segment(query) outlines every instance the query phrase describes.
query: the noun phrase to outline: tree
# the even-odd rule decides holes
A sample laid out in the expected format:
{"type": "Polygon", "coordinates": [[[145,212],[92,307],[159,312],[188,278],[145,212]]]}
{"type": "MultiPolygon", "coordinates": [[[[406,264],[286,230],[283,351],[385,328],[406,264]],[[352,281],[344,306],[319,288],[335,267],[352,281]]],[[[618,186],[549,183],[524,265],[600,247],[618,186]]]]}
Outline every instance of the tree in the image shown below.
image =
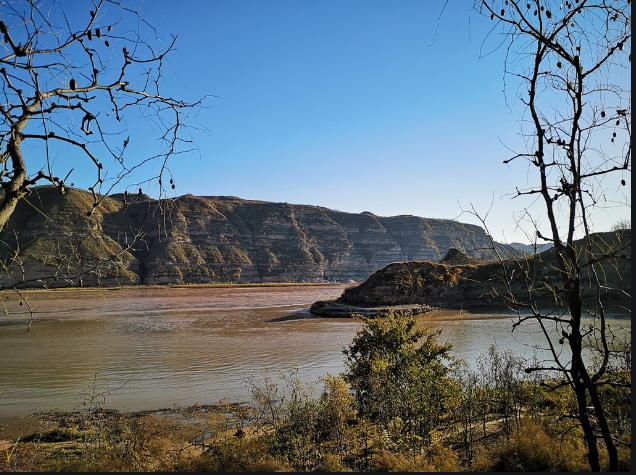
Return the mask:
{"type": "Polygon", "coordinates": [[[391,312],[378,318],[358,317],[365,325],[343,352],[347,358],[344,379],[350,386],[360,415],[380,424],[386,431],[392,443],[411,448],[429,447],[430,443],[430,434],[439,424],[447,409],[447,397],[451,388],[449,367],[443,364],[443,360],[453,360],[450,355],[451,345],[437,343],[438,332],[432,332],[427,329],[416,329],[417,319],[399,312],[391,312]]]}
{"type": "Polygon", "coordinates": [[[614,223],[611,227],[610,230],[615,232],[620,231],[626,229],[630,229],[631,231],[631,220],[625,219],[620,219],[614,223]]]}
{"type": "MultiPolygon", "coordinates": [[[[577,403],[575,417],[581,425],[589,452],[589,462],[593,472],[601,469],[601,446],[607,451],[610,471],[618,470],[617,444],[621,443],[612,427],[610,408],[603,405],[599,392],[604,385],[626,388],[625,396],[631,400],[630,381],[620,377],[621,359],[628,356],[631,343],[619,348],[612,344],[612,328],[608,319],[609,302],[621,300],[605,281],[605,274],[621,268],[618,261],[631,259],[631,232],[618,232],[609,240],[593,233],[592,213],[612,200],[609,190],[624,187],[631,170],[631,93],[616,80],[617,72],[629,70],[631,59],[631,1],[575,0],[562,2],[531,0],[475,0],[474,9],[497,24],[492,30],[502,35],[507,43],[505,73],[519,82],[519,99],[525,107],[521,134],[527,148],[503,163],[524,158],[535,173],[535,185],[516,191],[516,196],[535,195],[542,201],[549,231],[541,230],[537,219],[526,211],[524,216],[534,225],[537,238],[554,243],[554,266],[558,272],[557,280],[546,278],[545,264],[529,258],[527,267],[519,270],[528,290],[522,295],[510,295],[511,305],[520,313],[515,328],[527,321],[535,322],[545,336],[550,357],[543,366],[525,368],[528,373],[545,370],[558,371],[563,377],[551,387],[567,387],[574,391],[577,403]],[[585,363],[586,352],[598,352],[598,364],[588,367],[585,363]],[[544,296],[552,296],[553,306],[540,305],[544,296]]],[[[507,283],[514,278],[508,270],[507,283]]]]}
{"type": "MultiPolygon", "coordinates": [[[[95,182],[88,188],[94,200],[89,216],[112,189],[135,170],[150,162],[159,162],[159,173],[134,186],[157,180],[162,196],[166,192],[162,177],[168,172],[167,161],[173,155],[184,151],[192,141],[186,121],[193,110],[201,106],[201,101],[187,102],[163,94],[163,69],[166,56],[173,50],[177,38],[173,37],[166,47],[158,49],[157,31],[143,19],[140,11],[115,0],[99,0],[82,15],[75,4],[68,13],[61,3],[46,4],[32,0],[19,2],[0,2],[0,29],[4,50],[0,59],[1,96],[0,101],[0,184],[4,193],[0,207],[0,230],[5,227],[18,202],[31,192],[30,186],[50,182],[64,194],[73,170],[92,166],[96,175],[95,182]],[[160,152],[132,158],[127,150],[131,138],[126,130],[129,122],[143,117],[152,126],[162,144],[160,152]],[[54,158],[57,153],[76,156],[73,168],[55,170],[54,158]],[[119,168],[111,177],[105,168],[111,162],[119,168]]],[[[170,177],[170,186],[176,187],[170,177]]],[[[140,187],[136,194],[143,194],[140,187]]]]}

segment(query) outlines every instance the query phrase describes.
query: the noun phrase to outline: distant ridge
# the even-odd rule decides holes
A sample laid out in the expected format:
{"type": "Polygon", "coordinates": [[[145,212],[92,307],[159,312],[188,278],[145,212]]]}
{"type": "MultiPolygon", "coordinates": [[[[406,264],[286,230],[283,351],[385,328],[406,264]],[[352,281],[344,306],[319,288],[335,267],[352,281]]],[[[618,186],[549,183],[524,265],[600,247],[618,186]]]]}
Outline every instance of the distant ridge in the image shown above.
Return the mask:
{"type": "MultiPolygon", "coordinates": [[[[523,253],[530,254],[535,253],[535,247],[530,244],[526,244],[515,242],[507,244],[511,247],[523,253]]],[[[549,249],[553,247],[553,243],[547,243],[543,244],[537,244],[536,251],[538,253],[542,252],[549,249]]]]}

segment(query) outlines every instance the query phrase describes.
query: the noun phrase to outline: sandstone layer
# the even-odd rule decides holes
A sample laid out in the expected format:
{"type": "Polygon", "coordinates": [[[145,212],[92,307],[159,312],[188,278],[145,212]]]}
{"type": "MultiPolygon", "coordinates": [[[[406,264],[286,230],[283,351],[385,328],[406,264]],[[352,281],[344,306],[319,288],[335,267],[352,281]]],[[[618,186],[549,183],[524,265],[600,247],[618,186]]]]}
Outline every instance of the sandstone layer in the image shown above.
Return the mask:
{"type": "Polygon", "coordinates": [[[215,196],[205,197],[187,195],[171,200],[155,201],[144,195],[114,195],[104,200],[91,216],[86,216],[92,205],[91,194],[77,189],[70,189],[63,195],[54,187],[37,187],[30,196],[20,201],[6,228],[0,235],[2,246],[0,256],[7,265],[1,276],[3,285],[24,279],[37,286],[36,279],[58,276],[50,285],[78,285],[77,274],[84,272],[82,284],[93,285],[240,282],[360,282],[389,263],[416,260],[439,260],[453,246],[473,256],[484,257],[482,249],[491,243],[481,227],[449,220],[430,219],[407,215],[384,218],[367,212],[358,214],[342,212],[316,206],[244,200],[234,197],[215,196]]]}

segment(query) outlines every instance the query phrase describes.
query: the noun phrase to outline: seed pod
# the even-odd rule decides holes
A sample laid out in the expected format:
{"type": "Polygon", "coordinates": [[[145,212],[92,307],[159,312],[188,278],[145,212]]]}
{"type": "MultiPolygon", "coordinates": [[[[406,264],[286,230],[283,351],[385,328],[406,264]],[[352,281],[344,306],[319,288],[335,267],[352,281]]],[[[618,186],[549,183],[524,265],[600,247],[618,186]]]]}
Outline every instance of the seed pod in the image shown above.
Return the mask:
{"type": "Polygon", "coordinates": [[[87,34],[88,39],[92,41],[92,32],[93,31],[89,30],[88,29],[87,34]]]}
{"type": "Polygon", "coordinates": [[[171,185],[172,184],[174,183],[172,177],[170,180],[171,185]]]}
{"type": "Polygon", "coordinates": [[[602,118],[605,118],[606,114],[606,113],[603,109],[600,114],[602,118]]]}
{"type": "Polygon", "coordinates": [[[620,120],[617,120],[616,123],[617,126],[620,125],[620,120]]]}
{"type": "Polygon", "coordinates": [[[540,9],[542,11],[544,11],[544,6],[541,6],[540,9]]]}
{"type": "Polygon", "coordinates": [[[561,61],[557,62],[557,67],[560,68],[562,67],[562,63],[560,62],[561,61]]]}
{"type": "Polygon", "coordinates": [[[95,34],[97,38],[101,38],[101,29],[97,28],[95,31],[95,34]]]}
{"type": "Polygon", "coordinates": [[[624,179],[621,180],[621,185],[625,186],[626,183],[624,179]]]}
{"type": "Polygon", "coordinates": [[[502,17],[503,16],[505,15],[505,11],[503,8],[500,13],[502,17]]]}
{"type": "Polygon", "coordinates": [[[614,143],[614,138],[613,139],[612,137],[611,142],[614,143]]]}
{"type": "Polygon", "coordinates": [[[124,196],[128,196],[128,192],[126,190],[124,193],[124,196]]]}
{"type": "Polygon", "coordinates": [[[491,14],[491,20],[494,20],[494,14],[495,13],[491,14]]]}
{"type": "Polygon", "coordinates": [[[143,192],[142,194],[142,188],[139,188],[138,192],[138,196],[142,196],[143,192]]]}
{"type": "Polygon", "coordinates": [[[617,135],[615,131],[613,134],[613,137],[617,137],[615,136],[617,135]]]}
{"type": "Polygon", "coordinates": [[[71,79],[69,83],[69,86],[71,90],[76,90],[77,84],[75,79],[71,79]]]}
{"type": "Polygon", "coordinates": [[[93,19],[95,17],[95,13],[94,11],[90,11],[90,14],[93,19]]]}
{"type": "Polygon", "coordinates": [[[172,184],[172,189],[175,189],[176,187],[176,185],[172,184]]]}
{"type": "Polygon", "coordinates": [[[88,211],[87,213],[87,217],[88,215],[89,217],[92,215],[92,211],[88,211]]]}
{"type": "Polygon", "coordinates": [[[534,12],[534,16],[537,16],[538,11],[535,9],[534,12]]]}
{"type": "Polygon", "coordinates": [[[531,8],[531,7],[529,3],[526,5],[528,10],[529,9],[531,8]]]}
{"type": "Polygon", "coordinates": [[[108,30],[109,32],[113,30],[113,26],[108,26],[108,30]]]}
{"type": "Polygon", "coordinates": [[[548,11],[550,10],[546,11],[546,15],[548,19],[550,19],[552,15],[550,11],[548,11]]]}
{"type": "Polygon", "coordinates": [[[105,46],[110,47],[110,45],[108,41],[106,39],[104,42],[105,46]]]}

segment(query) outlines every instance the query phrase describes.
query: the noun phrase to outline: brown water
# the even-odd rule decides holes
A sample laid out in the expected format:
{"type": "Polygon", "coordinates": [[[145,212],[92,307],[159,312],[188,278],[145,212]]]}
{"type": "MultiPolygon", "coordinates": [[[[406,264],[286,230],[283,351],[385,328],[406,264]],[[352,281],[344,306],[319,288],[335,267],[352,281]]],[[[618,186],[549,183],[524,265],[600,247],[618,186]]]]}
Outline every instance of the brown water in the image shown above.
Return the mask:
{"type": "MultiPolygon", "coordinates": [[[[338,297],[345,285],[316,286],[217,288],[162,288],[98,291],[30,292],[29,301],[36,306],[36,320],[25,334],[27,316],[14,297],[4,301],[10,313],[0,319],[0,416],[21,415],[37,411],[80,409],[82,401],[78,394],[91,386],[96,372],[99,389],[125,386],[108,395],[107,406],[126,411],[218,402],[223,396],[235,401],[250,399],[244,376],[257,374],[265,365],[274,372],[292,363],[298,364],[302,380],[317,383],[320,376],[339,373],[343,368],[342,349],[354,335],[360,323],[350,319],[320,318],[310,314],[307,309],[314,301],[338,297]]],[[[420,318],[421,324],[443,329],[442,339],[453,342],[455,355],[472,362],[493,343],[502,348],[512,348],[531,357],[532,345],[541,347],[542,337],[529,325],[510,333],[512,317],[500,314],[471,315],[464,312],[438,312],[420,318]]]]}

